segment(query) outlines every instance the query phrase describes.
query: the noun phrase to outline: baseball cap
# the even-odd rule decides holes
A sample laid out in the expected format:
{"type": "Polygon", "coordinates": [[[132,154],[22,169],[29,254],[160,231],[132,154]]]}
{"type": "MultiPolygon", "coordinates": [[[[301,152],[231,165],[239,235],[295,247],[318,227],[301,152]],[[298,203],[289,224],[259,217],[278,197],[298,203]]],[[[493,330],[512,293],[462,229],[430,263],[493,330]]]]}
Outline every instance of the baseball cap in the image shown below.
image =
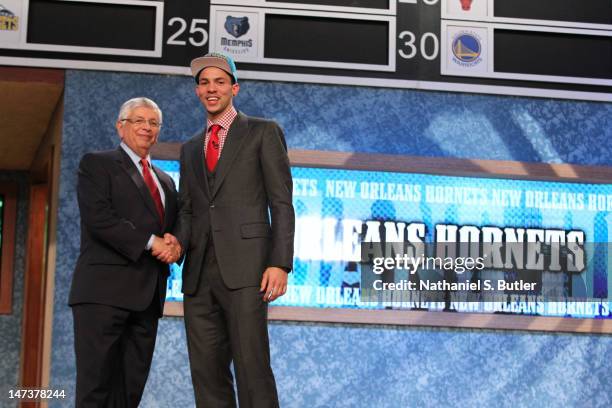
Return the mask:
{"type": "Polygon", "coordinates": [[[214,53],[209,53],[201,57],[196,58],[192,60],[190,65],[193,76],[197,84],[199,74],[202,70],[208,67],[215,67],[221,69],[229,74],[233,79],[234,83],[238,83],[238,79],[235,64],[232,58],[223,54],[212,52],[214,53]]]}

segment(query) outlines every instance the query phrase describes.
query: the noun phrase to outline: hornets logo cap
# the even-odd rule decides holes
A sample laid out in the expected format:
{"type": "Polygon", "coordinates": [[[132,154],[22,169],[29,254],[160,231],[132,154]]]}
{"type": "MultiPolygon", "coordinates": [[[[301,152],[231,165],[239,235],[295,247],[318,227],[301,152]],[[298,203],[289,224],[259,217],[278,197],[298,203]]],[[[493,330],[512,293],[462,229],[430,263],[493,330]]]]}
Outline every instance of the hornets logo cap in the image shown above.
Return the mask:
{"type": "Polygon", "coordinates": [[[237,83],[238,79],[235,64],[231,57],[220,53],[209,53],[201,57],[196,58],[191,61],[190,67],[196,83],[198,83],[199,74],[204,69],[210,67],[216,67],[228,73],[233,78],[233,83],[237,83]]]}

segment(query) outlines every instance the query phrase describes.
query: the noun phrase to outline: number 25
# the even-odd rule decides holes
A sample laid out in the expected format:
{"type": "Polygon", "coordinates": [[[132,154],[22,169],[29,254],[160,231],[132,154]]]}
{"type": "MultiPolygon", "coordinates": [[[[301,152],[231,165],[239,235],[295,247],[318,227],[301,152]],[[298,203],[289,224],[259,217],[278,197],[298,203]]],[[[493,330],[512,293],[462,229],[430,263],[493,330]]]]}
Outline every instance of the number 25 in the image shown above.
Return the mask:
{"type": "MultiPolygon", "coordinates": [[[[208,23],[207,19],[192,19],[189,31],[190,34],[195,34],[199,33],[202,37],[200,41],[196,41],[192,35],[188,37],[190,44],[197,47],[202,46],[208,42],[208,32],[202,27],[198,27],[198,24],[206,24],[208,23]]],[[[181,36],[187,27],[187,23],[185,19],[178,17],[173,17],[168,22],[168,26],[172,27],[178,23],[178,30],[168,38],[167,43],[169,45],[186,45],[186,40],[179,40],[178,37],[181,36]]]]}

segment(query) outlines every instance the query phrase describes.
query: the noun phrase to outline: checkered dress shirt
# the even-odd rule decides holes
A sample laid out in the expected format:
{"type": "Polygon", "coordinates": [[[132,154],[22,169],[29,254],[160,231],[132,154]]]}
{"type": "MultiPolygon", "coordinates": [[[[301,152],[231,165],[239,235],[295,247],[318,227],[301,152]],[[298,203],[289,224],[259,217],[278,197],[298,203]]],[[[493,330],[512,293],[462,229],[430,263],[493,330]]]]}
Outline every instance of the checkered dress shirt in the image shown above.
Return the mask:
{"type": "Polygon", "coordinates": [[[204,156],[206,156],[206,147],[209,141],[211,132],[211,128],[213,124],[217,124],[221,126],[218,134],[219,138],[219,158],[220,156],[230,127],[237,115],[237,112],[232,105],[220,118],[213,122],[209,119],[207,119],[207,129],[204,142],[204,156]]]}

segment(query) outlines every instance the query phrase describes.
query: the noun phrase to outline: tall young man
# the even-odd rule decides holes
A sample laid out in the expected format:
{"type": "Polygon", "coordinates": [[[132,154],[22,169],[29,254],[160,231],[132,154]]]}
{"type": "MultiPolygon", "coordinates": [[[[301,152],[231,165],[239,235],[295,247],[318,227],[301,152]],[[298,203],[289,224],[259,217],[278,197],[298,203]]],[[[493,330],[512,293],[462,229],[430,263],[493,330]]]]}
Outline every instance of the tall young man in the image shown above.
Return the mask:
{"type": "Polygon", "coordinates": [[[190,66],[196,82],[196,94],[207,113],[205,129],[182,146],[179,203],[179,215],[174,233],[186,254],[183,270],[184,307],[190,365],[197,407],[234,407],[236,403],[230,363],[234,364],[240,407],[278,407],[278,396],[270,362],[267,320],[267,305],[286,292],[287,278],[293,263],[294,211],[292,204],[292,181],[285,139],[280,127],[273,121],[248,116],[234,109],[233,101],[240,89],[233,60],[222,54],[212,53],[193,60],[190,66]]]}

